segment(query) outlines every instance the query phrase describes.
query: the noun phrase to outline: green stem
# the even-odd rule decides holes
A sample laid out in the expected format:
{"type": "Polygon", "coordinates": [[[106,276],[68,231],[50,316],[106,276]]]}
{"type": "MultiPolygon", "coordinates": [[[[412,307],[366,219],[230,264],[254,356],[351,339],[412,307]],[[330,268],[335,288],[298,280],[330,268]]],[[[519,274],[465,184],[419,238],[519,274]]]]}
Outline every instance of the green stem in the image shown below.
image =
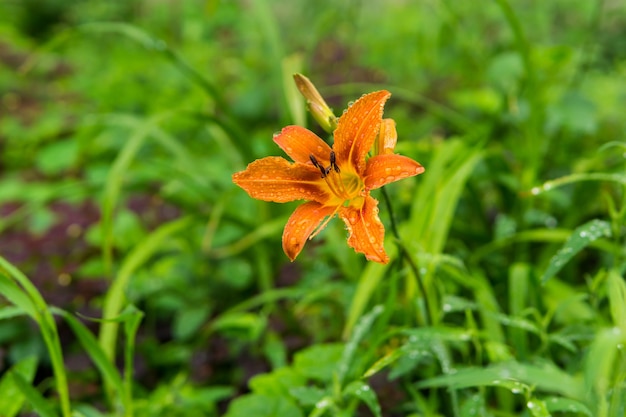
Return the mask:
{"type": "Polygon", "coordinates": [[[389,196],[385,188],[381,189],[385,204],[389,213],[392,232],[395,238],[395,242],[403,259],[407,262],[416,279],[417,282],[424,299],[425,313],[425,321],[427,326],[431,326],[432,322],[430,307],[428,296],[422,277],[416,264],[401,238],[398,230],[394,212],[389,196]]]}

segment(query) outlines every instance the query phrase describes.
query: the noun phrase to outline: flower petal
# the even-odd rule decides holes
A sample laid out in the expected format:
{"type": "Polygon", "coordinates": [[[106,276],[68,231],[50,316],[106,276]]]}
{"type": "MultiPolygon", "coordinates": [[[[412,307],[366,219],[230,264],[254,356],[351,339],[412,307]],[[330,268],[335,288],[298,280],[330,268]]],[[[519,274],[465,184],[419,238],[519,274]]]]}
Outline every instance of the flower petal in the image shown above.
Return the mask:
{"type": "Polygon", "coordinates": [[[329,199],[328,188],[321,176],[319,170],[313,166],[299,163],[292,163],[281,157],[267,157],[255,161],[249,164],[246,170],[232,174],[233,182],[245,190],[251,197],[262,200],[282,203],[297,200],[311,200],[323,203],[329,199]]]}
{"type": "Polygon", "coordinates": [[[288,155],[296,162],[307,164],[311,164],[310,155],[313,155],[324,167],[328,166],[331,149],[330,146],[315,134],[307,129],[294,125],[285,127],[280,134],[276,135],[273,139],[283,150],[288,155]]]}
{"type": "Polygon", "coordinates": [[[365,95],[358,100],[351,106],[347,110],[340,118],[338,122],[338,126],[334,134],[334,143],[333,148],[337,156],[337,162],[340,166],[347,163],[354,167],[358,175],[362,174],[365,168],[365,157],[370,150],[379,132],[382,118],[384,103],[391,96],[388,91],[382,90],[365,95]]]}
{"type": "Polygon", "coordinates": [[[308,202],[298,207],[290,217],[284,229],[282,240],[283,248],[286,255],[293,261],[301,251],[304,245],[311,234],[325,217],[333,215],[337,207],[323,205],[315,202],[308,202]]]}
{"type": "Polygon", "coordinates": [[[405,178],[420,174],[424,172],[424,168],[417,162],[408,157],[396,154],[386,154],[372,157],[367,160],[364,176],[364,183],[367,190],[375,189],[383,186],[389,183],[405,178]]]}
{"type": "Polygon", "coordinates": [[[341,207],[339,211],[339,215],[345,223],[349,233],[348,244],[358,252],[364,253],[367,259],[373,261],[385,264],[390,260],[384,249],[384,227],[378,216],[378,201],[367,195],[361,208],[352,206],[341,207]]]}

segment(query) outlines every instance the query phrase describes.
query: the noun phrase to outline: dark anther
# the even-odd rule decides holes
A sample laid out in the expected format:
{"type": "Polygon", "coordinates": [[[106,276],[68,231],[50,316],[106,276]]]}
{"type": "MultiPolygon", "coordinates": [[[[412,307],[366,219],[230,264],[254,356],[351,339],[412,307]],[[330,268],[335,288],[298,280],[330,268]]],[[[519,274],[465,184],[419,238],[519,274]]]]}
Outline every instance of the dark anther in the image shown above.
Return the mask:
{"type": "Polygon", "coordinates": [[[310,154],[309,157],[313,165],[320,170],[323,179],[324,178],[328,175],[329,169],[330,168],[326,169],[317,161],[317,160],[313,154],[310,154]]]}
{"type": "Polygon", "coordinates": [[[330,166],[328,169],[329,172],[331,167],[338,173],[341,171],[336,163],[336,157],[335,152],[331,150],[330,155],[330,166]]]}
{"type": "Polygon", "coordinates": [[[313,154],[310,154],[309,157],[313,165],[318,168],[321,166],[313,154]]]}

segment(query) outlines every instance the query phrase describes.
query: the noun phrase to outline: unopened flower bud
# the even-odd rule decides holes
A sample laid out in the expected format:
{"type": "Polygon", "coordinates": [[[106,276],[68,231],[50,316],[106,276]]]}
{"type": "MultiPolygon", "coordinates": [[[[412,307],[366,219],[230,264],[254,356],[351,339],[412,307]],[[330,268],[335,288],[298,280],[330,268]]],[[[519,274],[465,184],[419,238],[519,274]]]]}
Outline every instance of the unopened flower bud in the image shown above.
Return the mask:
{"type": "Polygon", "coordinates": [[[327,132],[331,133],[337,128],[337,118],[322,97],[311,81],[305,76],[301,74],[294,74],[294,79],[298,89],[307,101],[307,107],[318,124],[327,132]]]}
{"type": "Polygon", "coordinates": [[[393,154],[397,140],[396,122],[392,119],[388,118],[382,120],[379,132],[378,137],[374,144],[374,151],[375,155],[388,154],[393,154]]]}

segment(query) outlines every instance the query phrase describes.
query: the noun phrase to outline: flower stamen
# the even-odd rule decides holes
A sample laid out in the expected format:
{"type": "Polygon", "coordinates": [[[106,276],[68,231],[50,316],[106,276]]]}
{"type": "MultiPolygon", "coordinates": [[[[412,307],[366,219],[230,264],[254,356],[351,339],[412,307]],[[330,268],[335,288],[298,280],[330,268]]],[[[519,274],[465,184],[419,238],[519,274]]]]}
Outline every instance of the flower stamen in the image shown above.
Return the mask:
{"type": "Polygon", "coordinates": [[[310,160],[314,166],[320,170],[321,174],[321,178],[325,178],[328,174],[329,170],[328,168],[326,169],[319,163],[313,154],[310,154],[309,157],[310,160]]]}

